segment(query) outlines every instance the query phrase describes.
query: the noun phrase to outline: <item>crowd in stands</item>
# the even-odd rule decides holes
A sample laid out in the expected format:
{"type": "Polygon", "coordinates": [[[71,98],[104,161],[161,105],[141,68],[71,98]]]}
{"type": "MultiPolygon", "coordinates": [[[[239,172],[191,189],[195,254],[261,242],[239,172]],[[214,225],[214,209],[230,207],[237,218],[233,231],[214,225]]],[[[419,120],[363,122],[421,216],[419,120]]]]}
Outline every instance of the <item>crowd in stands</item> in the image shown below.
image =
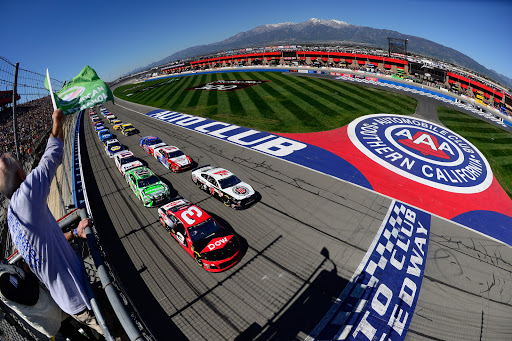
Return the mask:
{"type": "MultiPolygon", "coordinates": [[[[49,96],[31,101],[16,106],[17,107],[18,144],[19,142],[20,155],[19,159],[23,162],[31,158],[34,151],[46,136],[51,127],[52,121],[51,117],[52,107],[51,98],[49,96]]],[[[0,133],[2,137],[0,144],[0,155],[7,152],[15,153],[16,150],[13,129],[13,125],[12,108],[8,107],[0,111],[0,133]]]]}

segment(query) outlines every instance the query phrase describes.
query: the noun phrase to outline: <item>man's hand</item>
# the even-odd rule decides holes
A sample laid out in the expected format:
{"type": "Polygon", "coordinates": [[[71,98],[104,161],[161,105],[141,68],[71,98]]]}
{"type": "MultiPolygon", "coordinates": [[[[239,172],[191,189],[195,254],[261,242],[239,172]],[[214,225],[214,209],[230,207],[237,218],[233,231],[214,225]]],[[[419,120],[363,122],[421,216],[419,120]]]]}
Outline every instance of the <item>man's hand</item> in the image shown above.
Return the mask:
{"type": "Polygon", "coordinates": [[[81,220],[77,227],[77,232],[79,237],[84,238],[86,238],[85,228],[88,226],[93,226],[92,221],[90,218],[86,218],[82,220],[81,220]]]}
{"type": "Polygon", "coordinates": [[[63,124],[65,120],[65,116],[62,110],[58,109],[53,112],[52,116],[53,124],[51,136],[59,138],[63,141],[64,141],[64,137],[63,124]]]}

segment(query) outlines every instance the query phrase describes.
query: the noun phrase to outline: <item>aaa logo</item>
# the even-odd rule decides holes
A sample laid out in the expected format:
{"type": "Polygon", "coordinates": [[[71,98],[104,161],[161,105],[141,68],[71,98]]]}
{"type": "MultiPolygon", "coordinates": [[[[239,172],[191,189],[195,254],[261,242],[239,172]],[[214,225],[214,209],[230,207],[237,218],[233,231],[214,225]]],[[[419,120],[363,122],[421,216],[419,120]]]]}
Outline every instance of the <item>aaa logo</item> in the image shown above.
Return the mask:
{"type": "Polygon", "coordinates": [[[395,115],[380,114],[360,117],[349,124],[348,129],[349,138],[355,146],[371,160],[392,171],[402,176],[422,184],[439,189],[456,193],[478,193],[488,188],[492,182],[493,176],[488,162],[476,147],[459,135],[439,125],[421,119],[395,115]]]}
{"type": "MultiPolygon", "coordinates": [[[[413,137],[410,136],[410,131],[406,129],[402,130],[406,134],[407,138],[398,140],[398,142],[402,144],[420,152],[424,155],[432,155],[444,159],[451,159],[443,150],[435,136],[427,132],[417,131],[413,137]]],[[[446,145],[446,142],[443,142],[443,145],[446,145]]]]}

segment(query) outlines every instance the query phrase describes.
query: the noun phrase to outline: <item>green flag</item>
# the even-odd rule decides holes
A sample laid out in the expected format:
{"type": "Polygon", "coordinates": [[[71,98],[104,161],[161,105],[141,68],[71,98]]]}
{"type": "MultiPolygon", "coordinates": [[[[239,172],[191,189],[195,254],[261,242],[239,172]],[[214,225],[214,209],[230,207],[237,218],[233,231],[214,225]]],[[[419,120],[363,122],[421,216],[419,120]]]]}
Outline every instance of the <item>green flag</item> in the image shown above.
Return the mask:
{"type": "MultiPolygon", "coordinates": [[[[93,106],[97,104],[103,103],[109,100],[114,102],[112,93],[108,86],[99,78],[94,70],[87,65],[80,73],[69,82],[58,92],[53,94],[58,108],[62,109],[65,115],[71,114],[76,112],[93,106]]],[[[45,77],[45,86],[50,92],[49,80],[45,77]]]]}

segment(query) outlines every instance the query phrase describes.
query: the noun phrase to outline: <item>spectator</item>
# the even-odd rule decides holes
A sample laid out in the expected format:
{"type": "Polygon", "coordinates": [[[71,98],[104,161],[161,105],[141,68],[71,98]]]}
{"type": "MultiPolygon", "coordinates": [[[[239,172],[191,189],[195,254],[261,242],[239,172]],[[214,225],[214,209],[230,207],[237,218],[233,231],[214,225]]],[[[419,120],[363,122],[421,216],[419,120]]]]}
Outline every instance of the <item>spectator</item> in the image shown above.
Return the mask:
{"type": "Polygon", "coordinates": [[[88,279],[80,259],[74,252],[67,241],[80,237],[85,238],[85,227],[92,223],[87,219],[82,220],[72,234],[68,232],[63,234],[47,206],[47,198],[52,180],[62,159],[64,134],[63,129],[64,115],[61,109],[54,111],[52,116],[53,124],[52,131],[47,144],[46,150],[37,167],[27,176],[20,163],[12,154],[5,154],[0,157],[0,192],[10,199],[7,217],[9,229],[12,240],[32,271],[49,290],[52,297],[62,310],[72,316],[78,321],[87,325],[100,334],[102,333],[92,312],[86,289],[88,279]]]}
{"type": "MultiPolygon", "coordinates": [[[[25,161],[29,156],[28,150],[34,150],[40,143],[51,127],[51,119],[47,114],[51,107],[51,101],[49,97],[37,99],[17,106],[18,139],[20,152],[20,161],[25,161]]],[[[11,107],[0,112],[0,133],[3,137],[0,143],[0,154],[8,152],[15,153],[15,145],[13,129],[12,114],[11,107]]]]}

